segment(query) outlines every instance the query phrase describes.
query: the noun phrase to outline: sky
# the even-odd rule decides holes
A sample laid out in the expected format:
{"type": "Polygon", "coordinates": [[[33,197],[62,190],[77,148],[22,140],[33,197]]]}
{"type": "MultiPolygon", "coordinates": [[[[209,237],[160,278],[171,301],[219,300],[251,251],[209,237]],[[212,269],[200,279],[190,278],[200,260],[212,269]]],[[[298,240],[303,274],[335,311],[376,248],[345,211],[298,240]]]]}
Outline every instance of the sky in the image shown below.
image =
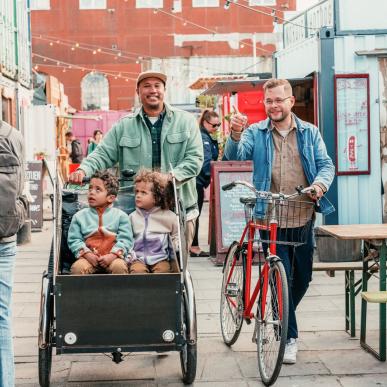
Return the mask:
{"type": "Polygon", "coordinates": [[[297,4],[297,11],[300,11],[310,7],[311,6],[319,2],[317,1],[319,0],[296,0],[297,4]]]}

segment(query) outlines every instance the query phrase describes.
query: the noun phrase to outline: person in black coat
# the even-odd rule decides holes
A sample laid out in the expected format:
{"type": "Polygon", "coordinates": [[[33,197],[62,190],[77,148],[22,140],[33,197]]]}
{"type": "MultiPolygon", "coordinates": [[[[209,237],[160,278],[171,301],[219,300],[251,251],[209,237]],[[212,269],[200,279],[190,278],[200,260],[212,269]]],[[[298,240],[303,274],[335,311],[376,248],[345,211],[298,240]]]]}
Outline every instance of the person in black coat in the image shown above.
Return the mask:
{"type": "Polygon", "coordinates": [[[70,144],[70,152],[69,156],[71,160],[72,163],[79,164],[82,162],[83,158],[83,152],[81,144],[79,140],[77,140],[72,132],[67,132],[65,135],[67,145],[68,144],[70,144]]]}
{"type": "Polygon", "coordinates": [[[208,257],[210,252],[205,252],[200,249],[198,239],[199,223],[199,219],[203,204],[204,198],[204,191],[210,183],[210,164],[212,160],[217,161],[219,152],[217,140],[212,139],[211,134],[216,132],[221,125],[218,114],[216,112],[207,109],[203,111],[199,124],[201,132],[204,154],[204,160],[202,168],[196,179],[196,186],[198,197],[199,216],[196,221],[195,233],[192,245],[190,251],[190,257],[208,257]]]}

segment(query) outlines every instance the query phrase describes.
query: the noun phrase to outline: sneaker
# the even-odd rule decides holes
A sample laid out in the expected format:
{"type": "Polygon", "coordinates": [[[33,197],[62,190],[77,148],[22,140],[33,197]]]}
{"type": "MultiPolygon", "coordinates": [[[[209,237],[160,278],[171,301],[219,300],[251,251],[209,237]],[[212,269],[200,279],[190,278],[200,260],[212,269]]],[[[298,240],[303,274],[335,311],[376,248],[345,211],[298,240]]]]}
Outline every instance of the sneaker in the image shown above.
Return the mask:
{"type": "Polygon", "coordinates": [[[296,363],[297,351],[298,351],[296,339],[292,338],[290,338],[287,342],[285,348],[284,356],[283,361],[284,364],[294,364],[296,363]]]}

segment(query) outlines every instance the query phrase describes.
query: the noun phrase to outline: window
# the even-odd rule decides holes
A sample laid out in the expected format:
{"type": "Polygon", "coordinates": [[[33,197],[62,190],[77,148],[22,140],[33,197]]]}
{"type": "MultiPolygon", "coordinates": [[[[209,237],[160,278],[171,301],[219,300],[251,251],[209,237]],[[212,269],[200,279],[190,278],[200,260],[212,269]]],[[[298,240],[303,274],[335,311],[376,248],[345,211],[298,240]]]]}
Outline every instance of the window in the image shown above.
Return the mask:
{"type": "Polygon", "coordinates": [[[82,105],[82,110],[109,110],[109,84],[107,78],[102,74],[93,72],[86,75],[83,79],[81,83],[82,105]]]}
{"type": "Polygon", "coordinates": [[[219,7],[219,0],[192,0],[192,7],[219,7]]]}
{"type": "Polygon", "coordinates": [[[79,9],[106,9],[107,5],[106,4],[106,0],[79,0],[79,9]]]}
{"type": "Polygon", "coordinates": [[[30,0],[30,9],[33,10],[50,10],[50,0],[30,0]]]}
{"type": "Polygon", "coordinates": [[[12,108],[11,99],[2,96],[2,114],[1,119],[5,122],[11,125],[12,125],[12,108]]]}
{"type": "Polygon", "coordinates": [[[136,0],[136,8],[163,8],[163,0],[136,0]]]}
{"type": "Polygon", "coordinates": [[[276,0],[249,0],[249,6],[276,6],[276,0]]]}
{"type": "Polygon", "coordinates": [[[172,12],[176,13],[181,12],[182,12],[182,0],[174,0],[173,3],[173,7],[172,12]]]}

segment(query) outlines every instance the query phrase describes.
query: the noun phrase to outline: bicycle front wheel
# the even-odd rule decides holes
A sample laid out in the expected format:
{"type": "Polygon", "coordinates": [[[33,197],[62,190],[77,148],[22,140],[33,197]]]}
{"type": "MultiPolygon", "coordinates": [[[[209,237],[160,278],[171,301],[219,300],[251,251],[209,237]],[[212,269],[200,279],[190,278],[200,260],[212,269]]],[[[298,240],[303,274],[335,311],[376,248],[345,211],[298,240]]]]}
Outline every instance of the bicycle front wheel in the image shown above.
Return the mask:
{"type": "Polygon", "coordinates": [[[267,290],[265,295],[262,285],[258,302],[256,321],[256,335],[258,362],[259,370],[262,381],[267,387],[271,385],[276,381],[282,365],[287,337],[288,325],[288,316],[289,304],[288,287],[286,273],[282,262],[278,259],[271,259],[267,278],[263,278],[263,282],[267,281],[267,290]]]}
{"type": "Polygon", "coordinates": [[[243,321],[243,312],[244,308],[243,303],[243,294],[245,271],[243,263],[242,252],[241,248],[238,242],[234,242],[230,247],[226,256],[223,272],[223,279],[221,292],[220,315],[221,329],[224,342],[229,346],[235,343],[239,336],[243,321]]]}

